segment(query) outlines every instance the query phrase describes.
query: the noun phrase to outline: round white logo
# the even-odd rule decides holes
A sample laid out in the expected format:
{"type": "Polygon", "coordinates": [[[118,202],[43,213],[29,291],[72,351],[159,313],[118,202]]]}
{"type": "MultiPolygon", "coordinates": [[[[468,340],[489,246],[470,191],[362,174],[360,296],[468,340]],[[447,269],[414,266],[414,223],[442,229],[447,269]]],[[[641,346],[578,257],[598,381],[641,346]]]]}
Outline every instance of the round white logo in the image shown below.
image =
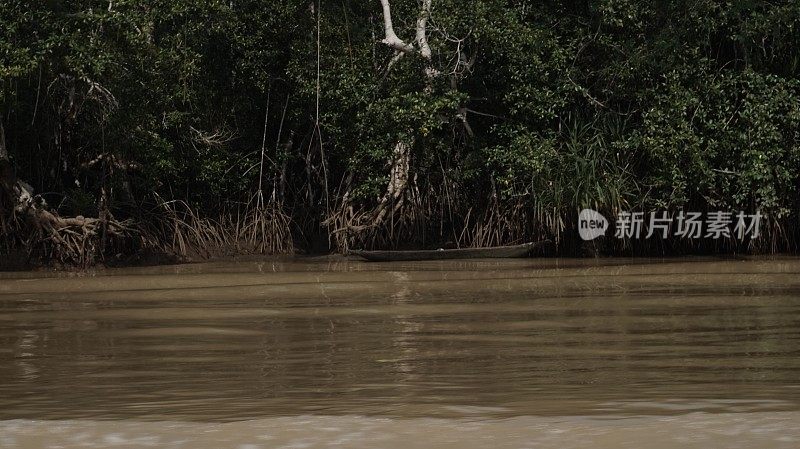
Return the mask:
{"type": "Polygon", "coordinates": [[[584,240],[589,241],[605,234],[609,226],[607,219],[600,213],[592,209],[582,209],[578,216],[578,224],[580,237],[584,240]]]}

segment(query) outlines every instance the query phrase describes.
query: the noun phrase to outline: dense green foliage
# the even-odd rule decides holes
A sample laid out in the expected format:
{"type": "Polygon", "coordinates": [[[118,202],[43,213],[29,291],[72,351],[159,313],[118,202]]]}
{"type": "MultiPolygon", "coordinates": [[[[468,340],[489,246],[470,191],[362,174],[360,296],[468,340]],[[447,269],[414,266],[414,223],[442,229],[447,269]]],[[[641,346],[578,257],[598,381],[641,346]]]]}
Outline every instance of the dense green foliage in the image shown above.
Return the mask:
{"type": "MultiPolygon", "coordinates": [[[[591,206],[611,213],[623,209],[761,210],[772,218],[773,234],[793,234],[800,195],[800,8],[798,1],[713,0],[544,2],[487,0],[433,0],[427,32],[433,55],[429,62],[415,52],[395,60],[395,51],[383,43],[383,20],[379,0],[327,2],[287,0],[44,1],[0,0],[0,105],[8,150],[15,172],[61,214],[97,216],[101,185],[112,185],[111,208],[117,216],[135,217],[159,198],[183,200],[206,215],[229,212],[253,198],[259,186],[294,220],[293,232],[299,245],[310,245],[317,235],[330,236],[333,244],[387,244],[455,240],[462,244],[504,243],[541,234],[563,236],[578,209],[591,206]],[[343,219],[360,232],[387,189],[396,142],[412,144],[406,202],[366,237],[351,234],[339,239],[343,219]],[[103,153],[122,163],[113,171],[89,163],[103,153]]],[[[420,0],[391,1],[395,32],[412,43],[420,0]]]]}

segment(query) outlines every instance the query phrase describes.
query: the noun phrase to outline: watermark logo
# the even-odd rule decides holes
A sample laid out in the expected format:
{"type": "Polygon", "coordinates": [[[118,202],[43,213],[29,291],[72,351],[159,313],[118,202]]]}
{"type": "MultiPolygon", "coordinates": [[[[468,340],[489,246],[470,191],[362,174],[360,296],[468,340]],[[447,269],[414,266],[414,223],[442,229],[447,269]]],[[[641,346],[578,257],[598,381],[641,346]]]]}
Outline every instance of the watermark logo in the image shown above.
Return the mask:
{"type": "MultiPolygon", "coordinates": [[[[714,239],[727,238],[735,238],[741,240],[747,237],[754,239],[759,238],[761,222],[764,216],[758,211],[754,214],[747,214],[742,211],[736,213],[721,211],[714,211],[706,213],[681,211],[676,215],[661,211],[647,214],[640,212],[621,212],[617,215],[615,223],[615,237],[621,239],[638,239],[643,236],[647,239],[658,236],[663,239],[673,236],[681,238],[695,239],[706,238],[714,239]]],[[[578,217],[580,237],[584,240],[592,240],[606,233],[610,223],[598,212],[591,209],[582,209],[578,217]]]]}
{"type": "Polygon", "coordinates": [[[609,226],[609,222],[603,215],[596,211],[591,209],[584,209],[580,211],[578,219],[579,231],[580,237],[584,240],[589,241],[601,236],[604,236],[609,226]]]}

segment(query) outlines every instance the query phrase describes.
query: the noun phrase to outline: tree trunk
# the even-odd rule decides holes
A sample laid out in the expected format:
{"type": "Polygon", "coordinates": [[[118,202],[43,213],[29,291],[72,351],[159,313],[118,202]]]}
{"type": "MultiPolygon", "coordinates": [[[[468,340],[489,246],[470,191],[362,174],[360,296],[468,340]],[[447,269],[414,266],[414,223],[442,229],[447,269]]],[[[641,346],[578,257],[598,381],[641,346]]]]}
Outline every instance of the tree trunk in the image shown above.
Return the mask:
{"type": "Polygon", "coordinates": [[[0,120],[0,161],[8,161],[8,155],[5,142],[5,135],[2,120],[0,120]]]}
{"type": "MultiPolygon", "coordinates": [[[[424,74],[426,78],[426,92],[431,94],[433,87],[433,79],[438,75],[438,71],[431,65],[432,55],[427,36],[427,23],[430,16],[431,0],[423,0],[421,9],[416,22],[416,30],[415,42],[418,48],[401,40],[394,31],[389,0],[381,0],[383,12],[385,38],[381,41],[398,52],[393,62],[404,54],[416,52],[427,62],[424,74]]],[[[385,193],[372,214],[373,220],[373,225],[381,225],[388,213],[398,211],[404,203],[404,194],[409,183],[411,151],[414,142],[413,137],[408,140],[399,140],[394,147],[391,160],[390,178],[385,193]]]]}
{"type": "Polygon", "coordinates": [[[390,177],[386,192],[373,213],[373,224],[380,225],[384,220],[389,211],[397,211],[403,205],[404,199],[404,193],[408,184],[409,177],[411,149],[413,145],[413,138],[411,142],[407,142],[403,140],[398,141],[393,150],[392,161],[390,172],[390,177]]]}
{"type": "Polygon", "coordinates": [[[2,119],[0,119],[0,229],[3,235],[8,235],[7,222],[6,224],[7,217],[13,209],[14,202],[12,193],[14,181],[13,178],[13,171],[10,162],[5,142],[5,137],[2,119]]]}

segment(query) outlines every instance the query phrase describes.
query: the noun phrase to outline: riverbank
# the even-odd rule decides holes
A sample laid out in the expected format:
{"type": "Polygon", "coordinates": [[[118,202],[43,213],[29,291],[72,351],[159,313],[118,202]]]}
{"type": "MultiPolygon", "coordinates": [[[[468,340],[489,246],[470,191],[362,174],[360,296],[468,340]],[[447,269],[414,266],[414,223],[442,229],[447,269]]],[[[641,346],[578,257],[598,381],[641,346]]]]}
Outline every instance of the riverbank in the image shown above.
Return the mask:
{"type": "MultiPolygon", "coordinates": [[[[281,264],[302,263],[343,263],[364,261],[358,256],[339,253],[317,254],[298,253],[292,254],[262,254],[244,253],[238,254],[233,250],[217,255],[199,256],[195,253],[194,257],[180,257],[174,254],[156,253],[145,253],[88,266],[36,263],[32,261],[27,253],[19,249],[0,258],[0,273],[14,274],[30,273],[34,276],[38,273],[107,273],[128,269],[132,270],[163,267],[193,266],[200,267],[222,264],[275,263],[281,264]]],[[[549,245],[546,250],[540,250],[533,256],[516,259],[520,261],[531,260],[547,260],[551,261],[566,260],[580,261],[585,265],[613,263],[624,260],[634,264],[671,261],[700,262],[731,260],[750,261],[769,261],[792,260],[798,254],[788,253],[759,254],[724,253],[720,254],[695,254],[616,257],[588,251],[581,257],[566,258],[549,245]]]]}

